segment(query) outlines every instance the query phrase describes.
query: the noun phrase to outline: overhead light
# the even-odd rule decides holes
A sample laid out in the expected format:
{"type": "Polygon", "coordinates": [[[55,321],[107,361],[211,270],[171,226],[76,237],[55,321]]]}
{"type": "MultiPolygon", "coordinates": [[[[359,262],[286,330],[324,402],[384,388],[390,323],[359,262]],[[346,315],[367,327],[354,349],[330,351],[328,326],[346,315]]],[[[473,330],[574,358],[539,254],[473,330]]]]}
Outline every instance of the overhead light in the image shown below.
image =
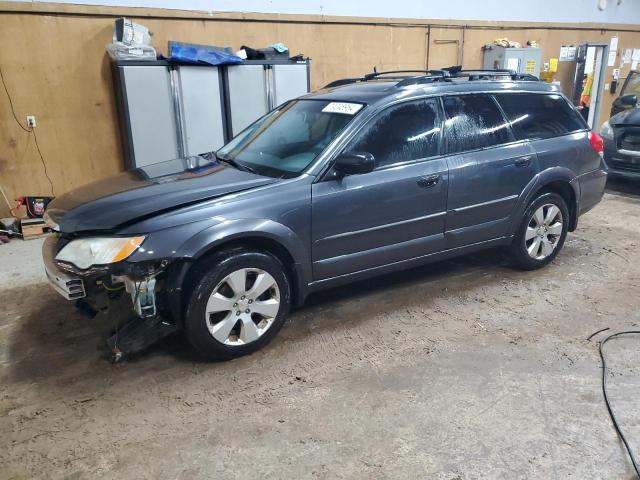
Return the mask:
{"type": "MultiPolygon", "coordinates": [[[[606,9],[607,5],[607,0],[598,0],[598,9],[602,11],[606,9]]],[[[622,0],[617,0],[617,5],[621,5],[622,4],[622,0]]]]}

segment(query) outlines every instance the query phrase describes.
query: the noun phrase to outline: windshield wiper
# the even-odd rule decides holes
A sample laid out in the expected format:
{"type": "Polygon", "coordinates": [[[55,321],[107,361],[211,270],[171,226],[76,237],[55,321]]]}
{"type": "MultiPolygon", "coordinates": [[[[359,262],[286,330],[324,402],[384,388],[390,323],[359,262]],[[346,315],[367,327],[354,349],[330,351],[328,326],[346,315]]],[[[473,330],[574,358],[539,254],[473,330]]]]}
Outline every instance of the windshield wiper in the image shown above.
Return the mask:
{"type": "Polygon", "coordinates": [[[254,169],[248,166],[233,159],[216,155],[215,154],[216,159],[220,162],[223,162],[228,164],[238,169],[246,171],[254,174],[256,173],[254,169]]]}

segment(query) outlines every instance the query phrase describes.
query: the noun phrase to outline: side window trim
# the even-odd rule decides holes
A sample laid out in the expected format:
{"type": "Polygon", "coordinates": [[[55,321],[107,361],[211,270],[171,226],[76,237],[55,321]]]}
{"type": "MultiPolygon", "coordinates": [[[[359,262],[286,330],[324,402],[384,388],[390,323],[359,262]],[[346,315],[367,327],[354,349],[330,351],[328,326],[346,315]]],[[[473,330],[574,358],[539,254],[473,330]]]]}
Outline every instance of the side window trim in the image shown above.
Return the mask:
{"type": "Polygon", "coordinates": [[[498,146],[511,144],[520,141],[517,137],[513,128],[512,127],[511,122],[496,98],[494,93],[487,95],[489,96],[500,113],[509,133],[510,138],[511,136],[511,141],[505,143],[498,146]]]}

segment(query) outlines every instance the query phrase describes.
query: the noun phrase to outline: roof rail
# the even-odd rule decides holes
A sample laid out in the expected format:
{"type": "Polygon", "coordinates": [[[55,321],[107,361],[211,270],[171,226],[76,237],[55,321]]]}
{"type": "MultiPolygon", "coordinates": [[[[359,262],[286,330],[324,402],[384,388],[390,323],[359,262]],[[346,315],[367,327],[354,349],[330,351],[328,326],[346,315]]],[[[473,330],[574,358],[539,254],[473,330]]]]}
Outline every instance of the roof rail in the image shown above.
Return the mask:
{"type": "Polygon", "coordinates": [[[426,71],[427,75],[409,77],[402,80],[395,86],[402,87],[410,85],[415,85],[419,84],[430,83],[438,81],[449,81],[451,76],[449,72],[443,69],[437,70],[430,70],[426,71]]]}
{"type": "Polygon", "coordinates": [[[529,74],[520,74],[512,70],[506,69],[481,69],[465,70],[459,65],[446,68],[434,70],[400,70],[379,72],[375,71],[362,77],[339,79],[328,84],[323,88],[330,88],[355,83],[377,80],[398,80],[397,87],[401,87],[441,81],[450,81],[455,78],[467,78],[471,81],[476,80],[486,80],[492,77],[508,77],[512,80],[531,81],[539,81],[539,79],[533,75],[529,74]]]}
{"type": "Polygon", "coordinates": [[[530,81],[539,81],[539,78],[529,73],[517,73],[516,71],[508,69],[481,69],[465,70],[461,68],[461,65],[442,69],[450,72],[453,77],[467,77],[471,80],[486,79],[485,77],[508,76],[513,80],[530,81]]]}
{"type": "MultiPolygon", "coordinates": [[[[377,72],[375,71],[364,76],[365,79],[369,80],[376,79],[381,76],[385,75],[394,74],[409,74],[438,75],[444,75],[447,73],[442,70],[397,70],[393,71],[389,71],[377,72]]],[[[407,75],[393,75],[395,76],[390,78],[410,78],[415,77],[415,75],[411,76],[407,75]]]]}
{"type": "Polygon", "coordinates": [[[515,80],[528,81],[541,81],[540,78],[539,78],[532,74],[524,73],[526,74],[516,74],[516,76],[515,80]]]}
{"type": "Polygon", "coordinates": [[[436,77],[441,78],[448,77],[449,73],[443,70],[400,70],[377,72],[374,68],[374,71],[365,75],[362,77],[339,79],[328,84],[323,88],[330,88],[355,83],[377,80],[399,80],[400,82],[418,79],[424,79],[428,78],[431,80],[423,80],[419,82],[414,81],[409,83],[425,83],[428,81],[433,81],[436,77]],[[406,75],[408,74],[415,74],[413,75],[406,75]]]}
{"type": "Polygon", "coordinates": [[[322,88],[329,88],[336,87],[353,83],[364,81],[365,80],[361,77],[357,77],[359,78],[351,78],[339,79],[329,83],[330,84],[324,85],[326,86],[322,88]]]}
{"type": "Polygon", "coordinates": [[[514,79],[517,74],[514,70],[500,69],[470,69],[466,70],[462,68],[451,73],[453,77],[467,77],[471,80],[484,79],[481,77],[487,77],[508,76],[514,79]]]}

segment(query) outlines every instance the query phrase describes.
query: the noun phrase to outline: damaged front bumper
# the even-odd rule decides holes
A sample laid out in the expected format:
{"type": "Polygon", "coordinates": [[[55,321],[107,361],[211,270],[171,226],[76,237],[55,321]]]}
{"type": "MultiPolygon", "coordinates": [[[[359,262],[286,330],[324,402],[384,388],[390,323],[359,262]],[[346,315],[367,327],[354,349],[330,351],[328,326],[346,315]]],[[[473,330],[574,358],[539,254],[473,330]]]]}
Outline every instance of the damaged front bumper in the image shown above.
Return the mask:
{"type": "MultiPolygon", "coordinates": [[[[42,254],[47,278],[53,289],[66,299],[75,302],[77,308],[91,317],[101,311],[107,312],[116,302],[121,306],[123,300],[130,304],[131,312],[128,316],[128,322],[119,318],[116,323],[117,329],[107,343],[117,361],[123,353],[134,353],[141,350],[163,337],[181,328],[180,301],[170,294],[181,289],[170,288],[176,281],[167,281],[172,271],[176,270],[169,260],[165,260],[143,264],[131,264],[125,261],[114,264],[81,270],[72,265],[56,260],[56,254],[65,242],[60,235],[51,235],[44,241],[42,254]]],[[[122,313],[115,312],[121,318],[122,313]]]]}
{"type": "Polygon", "coordinates": [[[131,298],[134,312],[141,318],[151,317],[157,315],[156,296],[157,279],[163,272],[167,262],[160,262],[156,264],[140,266],[128,266],[123,262],[116,264],[94,267],[83,270],[67,263],[56,260],[56,254],[60,240],[60,235],[51,235],[44,241],[42,254],[46,275],[52,287],[67,300],[78,300],[104,294],[110,294],[126,292],[131,298]]]}
{"type": "Polygon", "coordinates": [[[47,238],[44,243],[42,252],[45,271],[48,280],[51,286],[61,295],[68,300],[78,300],[86,297],[86,290],[82,278],[61,270],[55,265],[54,255],[57,238],[52,235],[47,238]]]}

